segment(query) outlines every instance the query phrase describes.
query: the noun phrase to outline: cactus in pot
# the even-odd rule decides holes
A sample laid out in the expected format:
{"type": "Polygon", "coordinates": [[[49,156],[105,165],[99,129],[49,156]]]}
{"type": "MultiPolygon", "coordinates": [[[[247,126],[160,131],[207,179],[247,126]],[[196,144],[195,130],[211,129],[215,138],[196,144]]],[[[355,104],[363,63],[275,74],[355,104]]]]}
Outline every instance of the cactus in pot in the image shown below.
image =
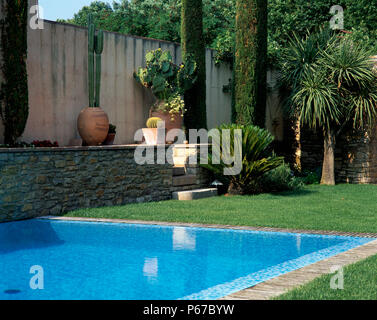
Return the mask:
{"type": "Polygon", "coordinates": [[[148,119],[146,124],[147,128],[158,128],[158,123],[164,121],[160,118],[156,117],[152,117],[148,119]]]}
{"type": "Polygon", "coordinates": [[[164,125],[164,121],[160,118],[156,117],[152,117],[148,119],[146,124],[147,128],[143,128],[143,133],[146,144],[150,145],[165,144],[165,140],[166,130],[164,125]]]}
{"type": "Polygon", "coordinates": [[[107,115],[100,107],[101,72],[102,67],[101,65],[101,61],[104,44],[104,34],[102,30],[99,30],[97,35],[96,32],[95,25],[93,21],[92,15],[89,15],[88,20],[88,82],[89,106],[83,110],[81,112],[78,119],[78,128],[80,135],[85,143],[90,146],[100,145],[106,140],[109,129],[109,120],[107,115]]]}

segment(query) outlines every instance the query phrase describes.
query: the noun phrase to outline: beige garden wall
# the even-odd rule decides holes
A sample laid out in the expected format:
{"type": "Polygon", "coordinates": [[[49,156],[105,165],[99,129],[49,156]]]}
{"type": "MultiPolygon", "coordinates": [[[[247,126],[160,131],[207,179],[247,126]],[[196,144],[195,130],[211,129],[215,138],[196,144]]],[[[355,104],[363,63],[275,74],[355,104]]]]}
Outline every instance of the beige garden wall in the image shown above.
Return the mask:
{"type": "MultiPolygon", "coordinates": [[[[62,147],[80,143],[76,123],[79,112],[88,104],[87,69],[87,29],[70,25],[48,21],[44,21],[44,30],[28,30],[28,51],[29,117],[25,131],[20,140],[30,142],[34,140],[57,140],[62,147]]],[[[144,127],[153,98],[150,92],[139,85],[133,78],[133,72],[144,63],[145,54],[149,51],[160,47],[170,51],[176,64],[181,62],[181,50],[179,44],[169,42],[105,32],[104,50],[102,57],[102,79],[101,104],[113,124],[117,125],[117,137],[115,143],[120,144],[134,143],[134,134],[137,129],[144,127]]],[[[208,49],[206,53],[207,91],[207,111],[208,127],[212,128],[221,124],[231,122],[231,95],[223,92],[223,86],[228,84],[233,75],[228,65],[216,66],[213,59],[214,51],[208,49]]],[[[266,126],[278,140],[283,140],[283,119],[277,90],[272,90],[268,97],[266,115],[266,126]]],[[[268,72],[269,87],[275,88],[277,72],[268,72]]],[[[0,119],[0,143],[3,143],[3,125],[0,119]]],[[[36,4],[38,0],[29,0],[30,6],[36,4]]]]}
{"type": "MultiPolygon", "coordinates": [[[[28,61],[29,105],[30,113],[25,131],[20,140],[29,142],[33,140],[57,140],[61,146],[75,145],[79,138],[76,126],[76,122],[80,111],[88,105],[87,68],[87,29],[79,27],[49,21],[45,21],[43,30],[29,30],[28,39],[28,61]]],[[[181,53],[180,46],[174,43],[105,32],[102,60],[102,75],[101,106],[107,112],[111,123],[117,125],[117,137],[115,143],[120,144],[134,143],[134,134],[137,129],[144,127],[153,98],[149,91],[141,87],[133,78],[133,72],[144,63],[145,54],[149,51],[160,47],[164,50],[170,51],[176,64],[181,61],[181,53]]],[[[215,66],[213,62],[213,51],[207,49],[207,102],[208,126],[213,127],[231,120],[231,98],[229,94],[223,93],[223,86],[228,84],[231,77],[231,72],[227,66],[215,66]]],[[[2,130],[0,126],[0,144],[2,139],[2,130]]]]}

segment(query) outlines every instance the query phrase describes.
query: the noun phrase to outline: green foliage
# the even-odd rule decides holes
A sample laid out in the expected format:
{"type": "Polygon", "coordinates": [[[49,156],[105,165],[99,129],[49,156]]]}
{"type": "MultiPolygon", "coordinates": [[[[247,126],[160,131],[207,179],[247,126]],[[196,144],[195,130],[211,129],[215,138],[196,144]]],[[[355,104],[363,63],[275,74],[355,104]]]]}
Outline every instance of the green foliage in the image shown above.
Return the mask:
{"type": "MultiPolygon", "coordinates": [[[[191,56],[187,56],[184,63],[177,65],[173,63],[171,53],[168,51],[162,51],[160,47],[159,49],[146,53],[146,68],[140,68],[134,75],[135,79],[146,88],[150,88],[155,96],[160,100],[164,100],[166,102],[162,107],[172,113],[177,113],[184,112],[184,104],[180,96],[182,95],[193,86],[197,79],[197,70],[195,61],[193,60],[191,56]]],[[[161,106],[158,101],[156,105],[161,106]]]]}
{"type": "Polygon", "coordinates": [[[89,107],[100,107],[100,98],[101,76],[101,55],[103,51],[104,35],[102,30],[99,30],[98,34],[96,35],[95,25],[93,21],[93,17],[90,13],[88,16],[88,76],[89,98],[89,107]]]}
{"type": "Polygon", "coordinates": [[[264,192],[273,192],[292,191],[297,190],[303,187],[304,183],[303,179],[296,177],[288,164],[285,163],[275,169],[268,172],[262,177],[261,182],[262,188],[264,192]]]}
{"type": "MultiPolygon", "coordinates": [[[[100,1],[93,1],[89,6],[85,6],[71,19],[63,22],[73,23],[77,25],[86,26],[88,13],[92,13],[96,21],[96,26],[108,31],[120,32],[120,33],[159,39],[181,43],[181,0],[142,0],[134,1],[122,0],[120,1],[114,1],[112,7],[110,4],[100,1]]],[[[230,29],[229,27],[234,25],[235,0],[203,0],[203,36],[206,45],[213,48],[221,41],[217,40],[230,29]]]]}
{"type": "Polygon", "coordinates": [[[163,121],[161,120],[163,119],[156,117],[152,117],[148,119],[146,124],[147,128],[158,128],[158,123],[163,121]]]}
{"type": "Polygon", "coordinates": [[[282,78],[286,86],[292,91],[288,103],[292,113],[300,118],[302,125],[307,125],[313,128],[320,127],[327,133],[332,129],[341,130],[351,121],[356,129],[366,126],[372,126],[373,122],[377,116],[377,77],[372,68],[372,63],[370,59],[371,53],[364,45],[356,43],[349,37],[341,38],[330,37],[324,34],[320,35],[307,35],[303,40],[296,37],[291,40],[289,48],[282,57],[282,78]]]}
{"type": "Polygon", "coordinates": [[[1,70],[3,74],[4,81],[1,83],[0,96],[0,113],[4,126],[4,134],[5,144],[14,145],[17,139],[23,134],[27,121],[29,113],[28,100],[28,85],[26,59],[27,59],[27,35],[28,1],[24,0],[14,1],[16,0],[7,0],[2,3],[3,7],[1,9],[4,14],[4,18],[0,21],[1,29],[1,46],[3,57],[1,70]]]}
{"type": "Polygon", "coordinates": [[[116,134],[116,129],[117,127],[115,125],[111,124],[109,124],[109,129],[108,133],[111,134],[116,134]]]}
{"type": "Polygon", "coordinates": [[[232,68],[233,66],[234,54],[233,55],[235,43],[235,34],[234,32],[230,30],[226,30],[226,31],[218,36],[215,41],[213,47],[216,51],[214,59],[216,65],[218,65],[223,62],[228,63],[232,68]]]}
{"type": "Polygon", "coordinates": [[[370,40],[366,44],[370,50],[373,48],[377,51],[376,31],[375,27],[377,24],[377,17],[375,13],[377,9],[377,3],[367,0],[339,0],[335,2],[331,0],[318,0],[314,1],[300,0],[291,1],[281,0],[269,0],[269,31],[271,38],[269,52],[270,59],[273,64],[278,63],[281,50],[290,43],[290,35],[294,32],[301,38],[305,36],[308,31],[312,33],[318,29],[318,25],[328,27],[331,18],[330,9],[334,4],[344,7],[344,29],[355,33],[355,40],[359,40],[361,36],[370,40]]]}
{"type": "Polygon", "coordinates": [[[320,29],[319,33],[311,33],[307,32],[304,37],[301,37],[295,33],[289,39],[289,44],[282,50],[280,64],[279,68],[282,70],[281,75],[281,79],[284,84],[289,87],[296,87],[308,72],[312,72],[318,65],[318,60],[320,56],[321,50],[326,51],[336,40],[335,34],[329,29],[320,29]]]}
{"type": "Polygon", "coordinates": [[[302,172],[301,171],[300,177],[305,185],[307,185],[320,184],[321,180],[322,169],[323,168],[319,167],[314,171],[310,171],[306,170],[302,172]]]}
{"type": "MultiPolygon", "coordinates": [[[[274,66],[278,63],[281,51],[290,41],[289,37],[295,32],[299,37],[304,37],[308,31],[312,32],[322,25],[328,25],[331,18],[330,7],[335,4],[343,6],[345,17],[345,29],[353,32],[352,37],[356,40],[363,40],[366,45],[377,52],[377,32],[375,28],[377,24],[377,3],[369,0],[339,0],[335,3],[331,0],[318,0],[314,1],[300,0],[268,0],[268,7],[269,30],[268,51],[269,63],[274,66]]],[[[91,5],[83,7],[72,19],[65,22],[86,26],[88,13],[92,13],[96,20],[96,26],[105,30],[140,36],[177,42],[181,41],[180,29],[181,21],[181,0],[142,0],[134,1],[123,0],[114,1],[113,5],[100,1],[93,1],[91,5]]],[[[218,52],[215,57],[216,62],[225,61],[231,63],[234,54],[235,32],[236,0],[203,0],[203,34],[206,46],[217,50],[218,52]]]]}
{"type": "Polygon", "coordinates": [[[244,124],[255,124],[264,127],[265,123],[265,114],[267,91],[266,93],[267,83],[267,2],[264,0],[237,0],[236,31],[236,38],[235,77],[235,109],[237,116],[237,123],[244,124]]]}
{"type": "Polygon", "coordinates": [[[179,94],[177,94],[170,97],[163,103],[158,103],[158,102],[152,107],[152,111],[157,111],[166,112],[170,114],[171,116],[171,120],[174,121],[176,115],[178,115],[182,117],[184,117],[184,115],[187,110],[185,109],[185,105],[184,101],[179,94]]]}
{"type": "Polygon", "coordinates": [[[207,128],[206,99],[206,78],[205,43],[203,31],[203,5],[202,0],[182,0],[181,42],[182,46],[182,54],[184,61],[189,55],[197,62],[197,82],[185,93],[184,98],[187,111],[184,120],[186,129],[196,129],[207,128]]]}
{"type": "Polygon", "coordinates": [[[208,164],[203,164],[202,166],[217,175],[223,175],[223,179],[230,185],[229,192],[233,194],[250,194],[257,193],[262,191],[261,184],[261,178],[268,172],[278,167],[283,164],[284,159],[275,155],[271,150],[270,146],[274,139],[268,131],[252,125],[245,126],[241,125],[232,124],[230,125],[223,125],[218,128],[220,133],[220,139],[213,139],[211,151],[208,156],[208,164]],[[235,147],[239,142],[242,152],[242,168],[240,173],[236,175],[224,175],[224,169],[232,167],[232,164],[228,164],[224,160],[224,156],[229,153],[231,157],[235,157],[235,147]],[[215,150],[220,150],[222,156],[219,164],[216,164],[214,160],[216,157],[215,150]],[[242,134],[242,141],[238,141],[235,137],[236,130],[241,130],[242,134]],[[228,138],[227,134],[227,129],[230,134],[228,138]]]}

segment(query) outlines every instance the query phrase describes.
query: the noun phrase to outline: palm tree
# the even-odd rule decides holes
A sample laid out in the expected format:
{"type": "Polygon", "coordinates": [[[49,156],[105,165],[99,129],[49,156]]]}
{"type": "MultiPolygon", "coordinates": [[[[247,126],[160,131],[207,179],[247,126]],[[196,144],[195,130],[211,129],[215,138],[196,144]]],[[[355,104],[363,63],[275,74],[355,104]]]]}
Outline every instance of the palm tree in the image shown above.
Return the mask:
{"type": "Polygon", "coordinates": [[[320,128],[324,136],[324,157],[321,184],[335,185],[335,172],[334,159],[336,143],[336,137],[346,128],[348,124],[352,124],[354,129],[364,129],[371,128],[377,116],[377,76],[374,70],[370,52],[360,45],[347,38],[338,38],[325,31],[318,34],[307,35],[305,39],[295,38],[291,40],[291,45],[284,56],[282,67],[282,80],[291,88],[291,94],[289,100],[290,112],[297,117],[302,125],[307,125],[313,129],[320,128]]]}
{"type": "Polygon", "coordinates": [[[220,135],[218,139],[212,139],[212,145],[211,150],[208,155],[208,164],[202,164],[203,167],[211,171],[222,178],[229,186],[228,194],[236,195],[253,194],[261,191],[260,179],[264,174],[273,170],[284,164],[284,158],[280,157],[273,153],[271,146],[274,138],[267,130],[251,125],[245,125],[231,124],[229,125],[223,125],[218,128],[220,135]],[[228,170],[236,165],[236,159],[234,163],[230,163],[228,158],[236,158],[239,151],[243,153],[238,155],[240,162],[240,172],[232,174],[224,174],[224,170],[228,170]],[[241,136],[236,136],[237,131],[243,132],[241,136]],[[219,158],[219,161],[214,161],[215,158],[219,158]]]}

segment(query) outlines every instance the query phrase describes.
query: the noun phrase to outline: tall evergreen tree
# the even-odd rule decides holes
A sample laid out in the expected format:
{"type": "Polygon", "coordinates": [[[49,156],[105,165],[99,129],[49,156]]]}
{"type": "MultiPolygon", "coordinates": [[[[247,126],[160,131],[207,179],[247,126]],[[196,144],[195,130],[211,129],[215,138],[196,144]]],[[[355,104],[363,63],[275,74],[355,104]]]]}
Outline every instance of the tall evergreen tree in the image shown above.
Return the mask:
{"type": "Polygon", "coordinates": [[[1,29],[1,46],[3,58],[2,68],[3,78],[3,83],[1,83],[0,98],[0,112],[4,126],[4,139],[6,144],[13,145],[22,134],[25,128],[28,116],[28,85],[26,59],[27,59],[27,30],[28,8],[28,0],[2,0],[4,18],[0,21],[1,29]]]}
{"type": "Polygon", "coordinates": [[[267,4],[267,0],[237,0],[236,5],[236,44],[235,67],[235,110],[237,114],[236,121],[241,124],[254,124],[264,128],[265,124],[266,97],[267,85],[267,4]]]}
{"type": "Polygon", "coordinates": [[[192,88],[186,92],[184,99],[187,111],[185,115],[185,123],[186,129],[198,129],[207,127],[206,104],[206,82],[205,43],[203,33],[203,7],[202,0],[182,0],[182,21],[181,32],[183,61],[188,54],[196,61],[197,65],[198,79],[192,88]]]}

